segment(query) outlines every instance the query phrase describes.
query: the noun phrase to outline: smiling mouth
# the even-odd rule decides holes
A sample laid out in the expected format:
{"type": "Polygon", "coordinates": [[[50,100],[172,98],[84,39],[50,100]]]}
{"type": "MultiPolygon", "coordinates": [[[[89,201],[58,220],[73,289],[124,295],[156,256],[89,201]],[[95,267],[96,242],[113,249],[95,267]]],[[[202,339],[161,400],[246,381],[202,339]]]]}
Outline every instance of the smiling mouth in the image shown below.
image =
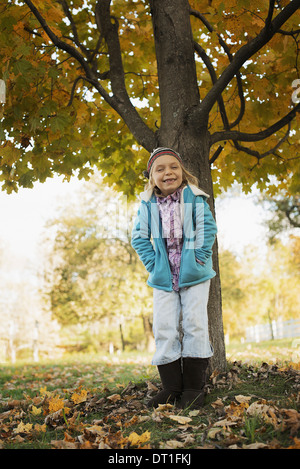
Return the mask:
{"type": "Polygon", "coordinates": [[[171,183],[176,181],[176,179],[172,178],[174,179],[167,179],[163,181],[166,183],[171,183]]]}

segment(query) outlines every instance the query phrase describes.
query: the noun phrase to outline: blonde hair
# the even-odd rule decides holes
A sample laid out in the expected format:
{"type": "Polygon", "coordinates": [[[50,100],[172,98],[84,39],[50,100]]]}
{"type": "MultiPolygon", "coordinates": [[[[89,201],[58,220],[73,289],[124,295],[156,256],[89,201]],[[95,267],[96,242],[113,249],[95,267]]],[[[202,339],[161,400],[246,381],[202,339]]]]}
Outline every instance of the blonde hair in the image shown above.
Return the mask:
{"type": "MultiPolygon", "coordinates": [[[[198,187],[199,185],[198,179],[185,168],[182,163],[178,161],[182,170],[183,181],[181,186],[185,185],[190,184],[194,185],[198,187]]],[[[145,186],[145,190],[147,190],[151,189],[154,191],[155,195],[161,195],[161,191],[160,190],[155,184],[153,176],[153,167],[152,167],[150,172],[149,179],[146,185],[145,186]]]]}

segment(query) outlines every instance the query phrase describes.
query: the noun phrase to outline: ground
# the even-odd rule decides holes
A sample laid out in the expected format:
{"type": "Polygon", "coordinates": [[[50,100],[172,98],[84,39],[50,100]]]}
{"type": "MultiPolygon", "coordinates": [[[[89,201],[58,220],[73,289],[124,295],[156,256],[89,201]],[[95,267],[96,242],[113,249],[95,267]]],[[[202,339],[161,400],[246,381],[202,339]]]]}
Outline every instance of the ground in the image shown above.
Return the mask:
{"type": "Polygon", "coordinates": [[[265,344],[249,344],[228,347],[228,368],[224,373],[213,372],[209,378],[205,406],[199,410],[181,410],[169,404],[155,409],[148,409],[145,405],[150,396],[161,387],[156,368],[149,365],[151,357],[133,354],[108,356],[93,356],[69,357],[54,361],[34,364],[22,363],[13,366],[5,364],[0,367],[0,446],[5,449],[69,449],[149,449],[153,450],[172,449],[183,451],[195,449],[300,449],[300,372],[299,361],[291,361],[299,356],[294,340],[265,344]]]}

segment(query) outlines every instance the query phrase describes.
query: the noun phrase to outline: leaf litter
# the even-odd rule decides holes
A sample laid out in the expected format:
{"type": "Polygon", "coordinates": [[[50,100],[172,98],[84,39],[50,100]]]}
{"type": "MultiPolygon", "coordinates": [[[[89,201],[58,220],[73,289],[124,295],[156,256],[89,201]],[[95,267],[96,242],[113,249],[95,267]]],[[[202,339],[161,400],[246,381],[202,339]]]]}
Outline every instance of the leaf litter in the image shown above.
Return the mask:
{"type": "MultiPolygon", "coordinates": [[[[199,448],[258,449],[300,449],[300,415],[299,410],[300,373],[297,369],[264,363],[259,366],[247,365],[235,361],[226,372],[220,373],[213,371],[207,385],[207,395],[205,407],[195,410],[181,410],[170,404],[161,405],[156,409],[148,409],[146,405],[147,400],[160,389],[160,383],[153,379],[147,379],[136,383],[131,381],[126,386],[116,383],[113,388],[85,386],[83,380],[77,381],[75,387],[61,387],[56,374],[52,375],[48,372],[46,382],[54,389],[48,390],[46,386],[42,386],[32,394],[24,390],[21,400],[0,396],[0,448],[38,447],[40,441],[44,441],[44,447],[58,449],[155,449],[199,448]],[[283,395],[276,389],[280,384],[283,395]]],[[[12,390],[14,382],[19,383],[19,376],[7,382],[6,390],[12,390]]],[[[69,366],[68,376],[73,374],[69,366]]]]}

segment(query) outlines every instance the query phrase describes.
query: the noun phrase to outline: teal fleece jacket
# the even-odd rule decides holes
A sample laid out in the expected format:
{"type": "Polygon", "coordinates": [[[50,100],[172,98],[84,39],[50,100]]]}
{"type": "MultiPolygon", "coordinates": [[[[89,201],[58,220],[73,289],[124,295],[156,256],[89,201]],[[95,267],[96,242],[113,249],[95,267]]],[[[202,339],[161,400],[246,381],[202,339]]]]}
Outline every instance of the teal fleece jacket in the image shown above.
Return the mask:
{"type": "MultiPolygon", "coordinates": [[[[213,278],[216,274],[212,266],[212,249],[217,231],[216,224],[206,200],[209,196],[196,186],[186,185],[182,191],[180,204],[183,238],[179,279],[179,288],[191,286],[213,278]],[[197,262],[197,258],[203,265],[197,262]]],[[[147,284],[151,287],[168,291],[172,291],[172,278],[166,245],[166,241],[162,235],[162,225],[155,196],[152,190],[141,193],[141,202],[132,232],[131,244],[149,273],[147,284]]]]}

